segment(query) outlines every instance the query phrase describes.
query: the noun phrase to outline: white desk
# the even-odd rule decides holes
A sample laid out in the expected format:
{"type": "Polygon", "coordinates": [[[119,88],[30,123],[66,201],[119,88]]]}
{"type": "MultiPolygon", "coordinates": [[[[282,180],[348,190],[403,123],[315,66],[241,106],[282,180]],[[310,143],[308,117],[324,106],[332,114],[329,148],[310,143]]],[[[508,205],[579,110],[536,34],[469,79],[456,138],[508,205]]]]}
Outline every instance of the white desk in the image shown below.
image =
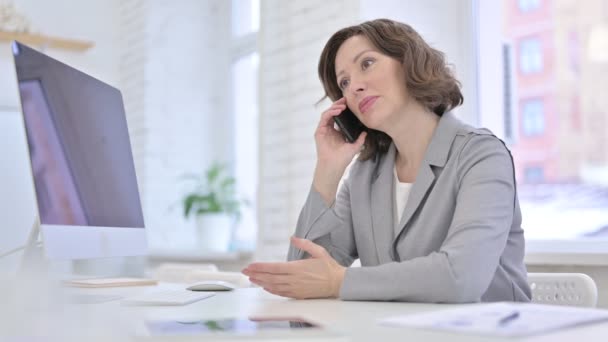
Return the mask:
{"type": "MultiPolygon", "coordinates": [[[[100,316],[106,317],[106,321],[99,324],[110,324],[102,330],[110,329],[123,336],[132,334],[134,326],[142,322],[144,318],[170,319],[188,318],[193,319],[211,319],[256,316],[296,316],[310,320],[342,335],[344,337],[329,339],[343,341],[465,341],[505,341],[509,339],[437,332],[434,331],[380,326],[376,322],[379,318],[456,307],[455,305],[422,304],[412,303],[360,302],[351,302],[336,300],[291,300],[271,295],[258,288],[249,288],[228,292],[221,292],[212,297],[186,306],[168,307],[134,307],[122,306],[116,301],[101,304],[79,305],[80,317],[91,317],[99,321],[100,316]]],[[[524,339],[513,339],[519,341],[605,341],[608,334],[608,322],[597,324],[563,330],[550,334],[524,339]]],[[[77,289],[81,292],[100,294],[119,294],[128,295],[138,293],[145,288],[114,288],[110,289],[77,289]]]]}

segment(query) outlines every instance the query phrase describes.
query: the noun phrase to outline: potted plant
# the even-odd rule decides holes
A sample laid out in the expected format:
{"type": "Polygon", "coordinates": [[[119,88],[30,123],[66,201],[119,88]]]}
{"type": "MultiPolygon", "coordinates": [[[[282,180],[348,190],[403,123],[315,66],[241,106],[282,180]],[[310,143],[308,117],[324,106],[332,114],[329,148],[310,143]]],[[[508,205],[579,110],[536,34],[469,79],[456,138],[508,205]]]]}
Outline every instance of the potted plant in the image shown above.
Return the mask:
{"type": "Polygon", "coordinates": [[[240,208],[245,201],[237,198],[235,188],[235,178],[226,174],[225,165],[215,162],[201,175],[190,174],[183,177],[192,183],[193,187],[182,199],[183,214],[186,219],[195,217],[199,249],[204,251],[219,252],[225,252],[229,250],[235,224],[240,217],[240,208]]]}

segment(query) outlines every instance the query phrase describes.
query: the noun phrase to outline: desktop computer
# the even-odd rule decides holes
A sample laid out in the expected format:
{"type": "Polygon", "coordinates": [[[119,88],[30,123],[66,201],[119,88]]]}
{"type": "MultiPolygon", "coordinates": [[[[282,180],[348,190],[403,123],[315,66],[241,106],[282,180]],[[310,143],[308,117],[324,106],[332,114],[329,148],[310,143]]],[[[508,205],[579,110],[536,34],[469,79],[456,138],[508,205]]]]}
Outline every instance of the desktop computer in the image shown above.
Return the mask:
{"type": "Polygon", "coordinates": [[[146,254],[146,233],[127,124],[121,92],[113,87],[19,42],[13,42],[12,47],[31,166],[38,217],[33,219],[34,223],[28,244],[32,246],[36,245],[40,228],[45,257],[52,259],[78,259],[142,255],[146,254]]]}
{"type": "MultiPolygon", "coordinates": [[[[13,42],[12,46],[22,110],[38,217],[33,218],[34,223],[27,243],[22,270],[45,270],[46,260],[38,260],[37,245],[40,230],[45,258],[49,260],[67,260],[145,255],[147,251],[145,227],[122,96],[119,90],[61,62],[18,42],[13,42]]],[[[190,291],[184,287],[146,293],[123,302],[141,305],[182,305],[210,297],[208,293],[190,291]]],[[[141,279],[116,278],[103,280],[95,279],[86,286],[119,286],[140,284],[141,279]]],[[[29,286],[37,286],[35,282],[28,281],[29,286]]],[[[68,285],[78,283],[67,281],[68,285]]]]}

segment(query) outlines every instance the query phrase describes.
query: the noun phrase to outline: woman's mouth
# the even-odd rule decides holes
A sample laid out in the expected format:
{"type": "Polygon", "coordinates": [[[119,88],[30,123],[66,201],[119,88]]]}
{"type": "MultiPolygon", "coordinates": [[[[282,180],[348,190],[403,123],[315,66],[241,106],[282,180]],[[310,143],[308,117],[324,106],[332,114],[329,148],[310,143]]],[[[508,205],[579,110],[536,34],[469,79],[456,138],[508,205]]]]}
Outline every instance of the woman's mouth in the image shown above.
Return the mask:
{"type": "Polygon", "coordinates": [[[361,113],[364,113],[370,109],[373,105],[378,97],[379,96],[367,96],[369,97],[365,97],[359,104],[359,109],[361,113]]]}

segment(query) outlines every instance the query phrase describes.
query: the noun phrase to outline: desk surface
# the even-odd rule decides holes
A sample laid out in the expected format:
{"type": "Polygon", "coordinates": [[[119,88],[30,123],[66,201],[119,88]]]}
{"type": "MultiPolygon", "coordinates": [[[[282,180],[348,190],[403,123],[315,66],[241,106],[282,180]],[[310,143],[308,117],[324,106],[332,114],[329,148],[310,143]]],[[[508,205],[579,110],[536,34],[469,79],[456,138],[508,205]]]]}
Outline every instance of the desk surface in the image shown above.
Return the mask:
{"type": "MultiPolygon", "coordinates": [[[[440,332],[420,329],[388,327],[378,325],[377,320],[385,317],[410,314],[442,309],[458,307],[457,305],[381,302],[352,302],[326,299],[322,300],[291,300],[269,294],[258,288],[247,288],[228,292],[221,292],[212,297],[186,306],[168,307],[135,307],[121,306],[118,301],[101,304],[87,305],[87,310],[98,310],[113,314],[116,321],[124,325],[126,333],[145,318],[168,319],[211,319],[258,316],[291,316],[301,317],[317,323],[338,334],[343,337],[328,340],[365,341],[402,341],[406,339],[412,341],[486,341],[490,340],[503,341],[508,339],[440,332]]],[[[523,339],[515,339],[519,341],[604,341],[608,333],[608,322],[597,324],[562,330],[549,334],[523,339]]],[[[130,295],[140,292],[143,288],[115,288],[111,289],[80,289],[85,293],[130,295]]]]}

